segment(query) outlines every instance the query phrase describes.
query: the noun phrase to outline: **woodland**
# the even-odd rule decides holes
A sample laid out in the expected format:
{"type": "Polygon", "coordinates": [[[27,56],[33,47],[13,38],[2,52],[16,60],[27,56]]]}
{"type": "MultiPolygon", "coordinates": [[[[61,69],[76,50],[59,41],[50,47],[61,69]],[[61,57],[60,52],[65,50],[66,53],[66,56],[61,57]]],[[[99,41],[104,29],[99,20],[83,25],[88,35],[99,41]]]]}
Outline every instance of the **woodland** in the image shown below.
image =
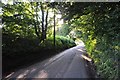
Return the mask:
{"type": "Polygon", "coordinates": [[[116,80],[118,79],[119,71],[118,67],[120,59],[120,5],[117,3],[112,3],[104,2],[106,3],[98,2],[90,3],[84,2],[32,2],[15,2],[12,4],[8,4],[0,3],[1,6],[2,4],[2,13],[0,13],[0,17],[2,18],[2,58],[3,72],[1,73],[5,74],[10,71],[14,69],[20,68],[22,66],[29,64],[31,64],[37,61],[40,61],[49,57],[55,55],[64,50],[76,46],[75,41],[80,40],[84,42],[87,53],[91,56],[94,61],[94,63],[96,67],[96,71],[99,76],[99,77],[108,79],[109,80],[116,80]]]}

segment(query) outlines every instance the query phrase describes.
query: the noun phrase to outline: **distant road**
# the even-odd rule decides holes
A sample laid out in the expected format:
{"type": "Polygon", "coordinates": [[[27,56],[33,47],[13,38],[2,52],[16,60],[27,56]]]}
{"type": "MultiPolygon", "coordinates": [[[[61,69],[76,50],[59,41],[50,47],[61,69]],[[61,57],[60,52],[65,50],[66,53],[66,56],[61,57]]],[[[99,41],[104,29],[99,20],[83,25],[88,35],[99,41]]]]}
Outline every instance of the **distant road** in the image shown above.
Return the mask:
{"type": "Polygon", "coordinates": [[[59,54],[52,57],[48,59],[38,63],[32,65],[26,68],[21,69],[15,72],[13,72],[7,76],[5,77],[8,78],[89,78],[86,68],[86,63],[82,56],[83,53],[84,55],[84,45],[78,45],[78,46],[68,49],[60,53],[59,54]]]}

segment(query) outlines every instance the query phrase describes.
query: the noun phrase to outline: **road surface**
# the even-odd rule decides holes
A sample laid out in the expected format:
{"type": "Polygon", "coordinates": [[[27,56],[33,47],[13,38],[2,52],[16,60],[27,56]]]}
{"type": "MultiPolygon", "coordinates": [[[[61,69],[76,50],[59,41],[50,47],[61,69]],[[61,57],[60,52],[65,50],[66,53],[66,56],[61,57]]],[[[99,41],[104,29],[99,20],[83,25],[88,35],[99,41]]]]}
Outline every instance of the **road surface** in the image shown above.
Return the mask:
{"type": "Polygon", "coordinates": [[[9,79],[10,78],[89,78],[86,68],[86,64],[84,59],[82,55],[84,54],[84,45],[79,45],[77,46],[76,46],[72,48],[66,50],[60,53],[59,54],[52,57],[41,62],[37,63],[34,64],[26,68],[21,69],[15,72],[13,72],[7,76],[5,77],[9,79]]]}

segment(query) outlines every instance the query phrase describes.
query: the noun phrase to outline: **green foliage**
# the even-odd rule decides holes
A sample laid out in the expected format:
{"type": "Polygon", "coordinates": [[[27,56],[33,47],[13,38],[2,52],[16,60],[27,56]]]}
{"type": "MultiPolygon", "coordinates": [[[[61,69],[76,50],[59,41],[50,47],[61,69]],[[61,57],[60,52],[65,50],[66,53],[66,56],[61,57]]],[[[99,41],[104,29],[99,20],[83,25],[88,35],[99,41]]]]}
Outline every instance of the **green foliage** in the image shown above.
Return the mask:
{"type": "MultiPolygon", "coordinates": [[[[72,12],[70,11],[73,17],[72,18],[70,21],[71,23],[71,27],[79,29],[81,32],[82,30],[82,36],[81,38],[84,42],[86,46],[87,51],[91,56],[94,60],[97,67],[97,73],[101,76],[99,77],[105,78],[109,80],[117,80],[118,76],[118,62],[120,58],[120,46],[119,42],[120,38],[120,26],[119,22],[120,14],[120,5],[119,7],[118,3],[88,3],[84,9],[83,14],[79,15],[77,14],[80,14],[76,11],[77,12],[72,12]]],[[[80,8],[76,7],[75,7],[77,11],[80,8]]],[[[85,6],[84,4],[80,6],[85,6]]],[[[80,4],[79,2],[78,4],[80,4]]]]}
{"type": "Polygon", "coordinates": [[[40,46],[46,49],[52,49],[56,48],[54,49],[59,50],[60,48],[60,50],[68,48],[75,46],[75,42],[72,40],[63,36],[57,36],[56,34],[55,40],[56,38],[56,43],[54,44],[56,44],[54,48],[53,37],[53,36],[47,38],[44,42],[40,44],[40,46]]]}
{"type": "Polygon", "coordinates": [[[57,54],[62,51],[73,46],[75,46],[75,45],[74,41],[65,37],[61,36],[56,36],[56,46],[54,47],[53,41],[53,37],[49,37],[41,43],[39,43],[39,39],[38,38],[26,37],[25,38],[17,36],[18,35],[10,34],[5,34],[4,32],[2,39],[2,53],[3,65],[4,69],[3,67],[3,73],[13,69],[13,70],[17,68],[19,68],[19,66],[21,66],[31,63],[35,61],[39,61],[40,60],[45,59],[53,55],[57,54]]]}
{"type": "Polygon", "coordinates": [[[24,37],[20,37],[16,35],[12,34],[3,34],[2,40],[3,56],[3,57],[12,56],[25,55],[29,54],[29,53],[34,51],[37,50],[35,51],[42,50],[59,50],[59,51],[63,50],[67,48],[69,48],[73,46],[75,46],[75,42],[72,40],[62,36],[56,36],[56,45],[54,48],[53,39],[53,35],[52,37],[48,37],[44,42],[40,43],[39,44],[39,40],[35,38],[30,37],[32,38],[27,37],[23,38],[24,37]]]}
{"type": "MultiPolygon", "coordinates": [[[[43,39],[42,38],[46,38],[48,25],[48,13],[49,11],[48,10],[50,9],[49,5],[50,7],[50,3],[33,2],[23,3],[25,2],[23,2],[17,2],[13,3],[13,5],[7,4],[5,4],[2,8],[2,13],[3,11],[2,18],[2,23],[4,24],[2,30],[3,28],[3,33],[5,33],[9,34],[9,33],[22,36],[23,37],[30,36],[28,37],[32,36],[36,36],[40,39],[41,38],[41,40],[45,40],[43,39]]],[[[51,25],[50,23],[49,27],[51,25]]]]}
{"type": "Polygon", "coordinates": [[[31,52],[28,50],[33,50],[37,45],[38,47],[38,40],[34,38],[30,37],[32,38],[27,37],[23,38],[24,37],[19,37],[18,35],[10,34],[3,34],[2,41],[2,46],[3,52],[2,50],[3,54],[3,57],[9,56],[22,55],[26,55],[24,53],[28,52],[27,51],[31,52]]]}
{"type": "Polygon", "coordinates": [[[112,78],[114,78],[116,80],[118,77],[118,62],[119,54],[120,50],[116,49],[115,48],[115,44],[119,45],[117,44],[119,43],[115,41],[114,43],[110,43],[106,41],[102,41],[104,40],[100,41],[101,42],[97,43],[96,48],[92,53],[94,56],[93,57],[97,66],[97,70],[101,76],[101,77],[105,77],[109,79],[110,80],[112,78]]]}
{"type": "MultiPolygon", "coordinates": [[[[41,22],[42,22],[41,18],[43,17],[44,18],[46,16],[38,16],[38,12],[40,11],[40,5],[37,6],[37,3],[33,2],[34,3],[26,3],[16,2],[12,5],[8,5],[10,4],[3,5],[3,9],[2,20],[3,24],[4,24],[2,29],[3,37],[2,42],[3,40],[2,47],[3,57],[6,61],[4,64],[10,67],[11,63],[7,64],[5,64],[10,57],[11,62],[15,62],[13,61],[19,59],[18,62],[22,57],[23,61],[29,57],[26,56],[31,56],[32,59],[34,55],[35,56],[42,56],[49,55],[48,53],[51,52],[50,55],[53,54],[53,52],[60,51],[64,49],[69,48],[75,45],[74,41],[65,36],[68,36],[73,39],[78,38],[82,39],[84,42],[86,46],[87,52],[88,50],[89,55],[91,55],[94,60],[97,67],[97,71],[100,76],[105,78],[109,80],[112,79],[117,80],[118,76],[118,66],[120,58],[120,41],[119,43],[120,37],[120,22],[119,24],[120,18],[120,7],[118,3],[78,3],[74,2],[70,3],[50,3],[52,4],[47,3],[43,4],[45,12],[48,8],[52,7],[53,8],[54,7],[59,10],[62,14],[62,18],[64,18],[64,20],[68,25],[64,24],[61,28],[56,34],[61,36],[56,36],[56,47],[54,47],[53,38],[53,36],[51,37],[47,37],[43,42],[39,43],[39,39],[36,39],[36,36],[42,33],[42,29],[45,30],[45,29],[41,28],[46,26],[42,26],[41,22]]],[[[47,34],[48,36],[52,36],[52,26],[53,28],[52,22],[52,18],[50,23],[52,23],[46,28],[47,34]]],[[[43,18],[43,22],[44,24],[44,20],[43,18]]]]}
{"type": "Polygon", "coordinates": [[[67,48],[75,46],[75,42],[71,39],[66,37],[60,36],[56,36],[56,39],[60,40],[63,46],[63,48],[67,48]]]}
{"type": "Polygon", "coordinates": [[[59,27],[56,33],[58,35],[63,36],[67,36],[69,33],[70,29],[68,24],[64,24],[60,27],[59,27]]]}
{"type": "Polygon", "coordinates": [[[2,8],[3,12],[2,17],[2,21],[4,25],[3,24],[2,32],[8,34],[13,34],[24,37],[29,36],[35,36],[34,32],[35,34],[34,28],[34,24],[33,24],[35,20],[34,19],[33,13],[33,9],[31,9],[31,5],[28,3],[15,3],[12,5],[7,4],[2,7],[3,9],[2,8]]]}

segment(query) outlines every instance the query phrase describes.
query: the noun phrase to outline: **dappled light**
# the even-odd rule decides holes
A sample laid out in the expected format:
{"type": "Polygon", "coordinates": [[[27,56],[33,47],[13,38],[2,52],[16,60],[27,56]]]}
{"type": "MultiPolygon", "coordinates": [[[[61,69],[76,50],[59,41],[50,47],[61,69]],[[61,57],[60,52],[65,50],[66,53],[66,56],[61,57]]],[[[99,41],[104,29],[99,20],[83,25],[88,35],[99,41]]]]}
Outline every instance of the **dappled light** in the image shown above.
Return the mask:
{"type": "MultiPolygon", "coordinates": [[[[21,73],[17,76],[14,78],[19,78],[17,79],[24,78],[22,79],[27,78],[28,74],[31,75],[29,74],[35,73],[33,72],[37,70],[38,69],[33,69],[31,70],[25,70],[25,71],[21,73]]],[[[48,75],[47,71],[43,70],[41,70],[32,78],[47,78],[48,76],[48,75]]],[[[11,76],[15,73],[11,73],[11,74],[6,77],[6,78],[10,79],[10,75],[11,76]]]]}
{"type": "Polygon", "coordinates": [[[82,57],[83,58],[88,61],[92,61],[92,59],[88,57],[83,54],[81,55],[82,57]]]}
{"type": "Polygon", "coordinates": [[[79,51],[85,53],[86,51],[82,49],[76,49],[79,51]]]}
{"type": "Polygon", "coordinates": [[[78,49],[76,50],[78,51],[82,54],[79,55],[84,59],[91,62],[92,60],[88,55],[85,49],[83,48],[78,49]]]}
{"type": "Polygon", "coordinates": [[[11,73],[4,78],[7,78],[11,77],[11,76],[15,73],[13,72],[11,73]]]}
{"type": "Polygon", "coordinates": [[[87,68],[84,65],[84,64],[83,60],[84,59],[89,60],[90,62],[90,58],[86,57],[82,55],[81,56],[82,52],[78,50],[78,48],[80,49],[84,49],[80,46],[76,46],[74,47],[73,47],[69,49],[67,49],[60,53],[50,58],[45,60],[40,63],[37,63],[26,68],[21,69],[8,75],[6,78],[9,79],[14,78],[19,79],[34,78],[45,78],[43,79],[52,78],[62,78],[67,77],[69,78],[74,77],[72,78],[77,77],[87,77],[86,71],[85,73],[84,71],[85,69],[83,68],[87,68]],[[68,74],[72,74],[74,76],[72,76],[68,74]],[[82,70],[84,72],[81,72],[82,70]],[[79,70],[76,69],[78,68],[79,70]],[[82,56],[83,58],[82,60],[82,56]],[[79,71],[80,69],[81,71],[79,71]],[[74,68],[75,67],[77,68],[74,68]]]}
{"type": "Polygon", "coordinates": [[[25,72],[16,77],[17,78],[25,78],[25,77],[29,72],[29,70],[26,70],[25,72]]]}
{"type": "Polygon", "coordinates": [[[38,75],[34,77],[36,78],[48,78],[48,74],[45,70],[41,70],[38,74],[38,75]]]}
{"type": "MultiPolygon", "coordinates": [[[[84,61],[88,62],[94,62],[96,69],[96,73],[100,78],[103,77],[107,80],[117,80],[118,76],[117,77],[118,71],[118,67],[120,55],[120,23],[118,19],[120,19],[120,5],[117,3],[92,3],[70,2],[65,2],[61,3],[57,2],[28,2],[30,1],[24,2],[14,2],[14,4],[12,0],[7,0],[7,2],[2,0],[0,4],[3,6],[0,9],[0,16],[2,16],[2,24],[0,24],[0,29],[2,29],[2,65],[3,69],[2,71],[3,77],[6,76],[6,78],[14,77],[17,78],[36,77],[45,78],[57,76],[58,77],[64,77],[60,74],[72,75],[66,72],[75,72],[71,70],[79,71],[84,70],[76,76],[80,78],[80,74],[85,76],[86,75],[84,67],[84,61]],[[29,67],[29,69],[21,69],[22,67],[31,65],[37,63],[36,67],[29,67]],[[14,71],[18,69],[22,70],[18,70],[19,74],[14,71]],[[70,67],[74,64],[74,68],[70,67]],[[80,66],[84,69],[80,69],[79,67],[80,66]]],[[[73,76],[74,77],[77,75],[73,76]]]]}

